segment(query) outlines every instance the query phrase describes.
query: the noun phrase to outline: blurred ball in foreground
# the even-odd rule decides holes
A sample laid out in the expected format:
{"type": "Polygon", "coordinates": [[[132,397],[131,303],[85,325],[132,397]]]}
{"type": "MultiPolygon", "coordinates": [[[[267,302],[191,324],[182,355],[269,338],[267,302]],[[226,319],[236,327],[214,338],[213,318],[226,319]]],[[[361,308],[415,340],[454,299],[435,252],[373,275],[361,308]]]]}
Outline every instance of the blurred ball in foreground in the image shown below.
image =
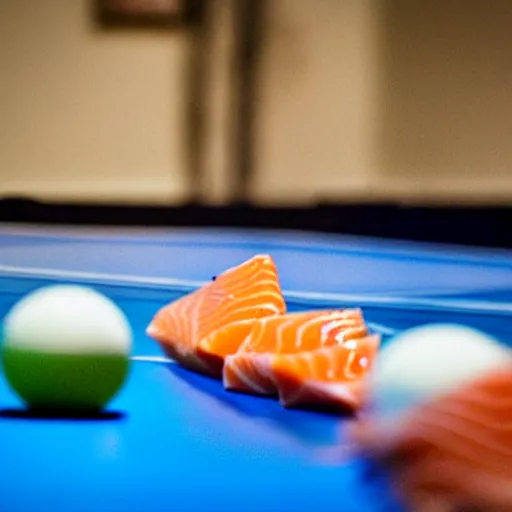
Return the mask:
{"type": "Polygon", "coordinates": [[[31,408],[61,410],[102,410],[122,387],[128,374],[132,339],[131,328],[123,312],[108,298],[88,287],[68,285],[55,285],[41,288],[22,298],[10,311],[4,320],[3,333],[2,360],[5,377],[13,390],[31,408]]]}
{"type": "Polygon", "coordinates": [[[487,334],[466,326],[454,324],[429,324],[407,330],[396,336],[389,344],[382,348],[371,377],[373,411],[386,415],[392,415],[441,394],[448,392],[465,383],[501,365],[512,358],[512,351],[487,334]]]}

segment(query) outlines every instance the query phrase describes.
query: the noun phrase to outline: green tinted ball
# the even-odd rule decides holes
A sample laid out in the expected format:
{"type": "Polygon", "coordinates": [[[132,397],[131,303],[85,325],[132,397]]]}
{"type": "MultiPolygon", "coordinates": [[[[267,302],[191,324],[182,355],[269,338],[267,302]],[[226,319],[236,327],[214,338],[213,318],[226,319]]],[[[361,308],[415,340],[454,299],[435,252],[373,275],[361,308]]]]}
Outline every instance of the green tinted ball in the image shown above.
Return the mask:
{"type": "Polygon", "coordinates": [[[57,285],[39,289],[20,300],[10,311],[4,321],[3,332],[2,363],[5,376],[13,391],[30,407],[48,409],[100,410],[104,408],[122,388],[129,372],[132,335],[130,326],[123,312],[110,300],[93,289],[81,286],[57,285]]]}

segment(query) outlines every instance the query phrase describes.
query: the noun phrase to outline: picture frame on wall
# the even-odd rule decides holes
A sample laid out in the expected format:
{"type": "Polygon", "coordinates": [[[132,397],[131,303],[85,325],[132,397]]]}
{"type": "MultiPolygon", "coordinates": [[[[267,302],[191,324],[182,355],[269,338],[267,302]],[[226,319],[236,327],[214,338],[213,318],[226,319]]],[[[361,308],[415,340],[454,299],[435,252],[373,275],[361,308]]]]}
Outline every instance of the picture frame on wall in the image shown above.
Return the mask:
{"type": "Polygon", "coordinates": [[[103,28],[170,28],[182,26],[190,22],[194,9],[194,5],[198,0],[92,0],[94,4],[96,22],[103,28]]]}

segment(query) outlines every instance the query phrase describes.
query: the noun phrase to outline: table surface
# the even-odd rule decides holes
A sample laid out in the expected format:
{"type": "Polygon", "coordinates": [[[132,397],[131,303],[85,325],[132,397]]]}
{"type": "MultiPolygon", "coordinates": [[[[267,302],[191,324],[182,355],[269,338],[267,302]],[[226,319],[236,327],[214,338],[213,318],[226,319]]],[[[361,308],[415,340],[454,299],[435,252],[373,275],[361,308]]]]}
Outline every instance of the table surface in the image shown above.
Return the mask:
{"type": "Polygon", "coordinates": [[[97,419],[35,418],[24,413],[20,403],[0,378],[0,512],[31,511],[165,511],[344,511],[392,512],[400,510],[389,489],[386,472],[368,461],[343,455],[343,433],[349,419],[323,413],[282,409],[275,400],[225,392],[220,383],[159,359],[164,354],[143,332],[156,309],[209,280],[213,275],[258,253],[270,253],[276,261],[289,309],[360,306],[373,328],[383,334],[385,343],[396,331],[427,322],[459,322],[486,330],[506,343],[512,326],[512,259],[509,251],[462,248],[319,234],[225,230],[101,229],[4,225],[0,227],[0,319],[22,295],[42,285],[59,282],[90,284],[113,299],[126,312],[134,331],[133,364],[127,384],[109,407],[109,413],[97,419]]]}

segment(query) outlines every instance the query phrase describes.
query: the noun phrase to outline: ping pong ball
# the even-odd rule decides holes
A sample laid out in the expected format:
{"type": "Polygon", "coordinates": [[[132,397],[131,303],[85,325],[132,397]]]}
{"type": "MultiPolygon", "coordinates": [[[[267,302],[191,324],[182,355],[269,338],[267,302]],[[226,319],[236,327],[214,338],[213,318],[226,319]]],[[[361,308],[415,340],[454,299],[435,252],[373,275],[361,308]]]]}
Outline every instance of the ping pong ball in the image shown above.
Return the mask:
{"type": "Polygon", "coordinates": [[[124,314],[110,299],[88,287],[68,285],[54,285],[41,288],[27,295],[14,305],[4,320],[2,359],[5,377],[13,390],[31,408],[57,409],[102,410],[119,391],[127,378],[132,340],[131,328],[124,314]]]}
{"type": "Polygon", "coordinates": [[[512,351],[487,334],[469,327],[455,324],[431,324],[407,330],[397,336],[381,349],[370,378],[372,393],[373,409],[383,415],[394,414],[435,396],[447,392],[499,366],[512,359],[512,351]]]}

